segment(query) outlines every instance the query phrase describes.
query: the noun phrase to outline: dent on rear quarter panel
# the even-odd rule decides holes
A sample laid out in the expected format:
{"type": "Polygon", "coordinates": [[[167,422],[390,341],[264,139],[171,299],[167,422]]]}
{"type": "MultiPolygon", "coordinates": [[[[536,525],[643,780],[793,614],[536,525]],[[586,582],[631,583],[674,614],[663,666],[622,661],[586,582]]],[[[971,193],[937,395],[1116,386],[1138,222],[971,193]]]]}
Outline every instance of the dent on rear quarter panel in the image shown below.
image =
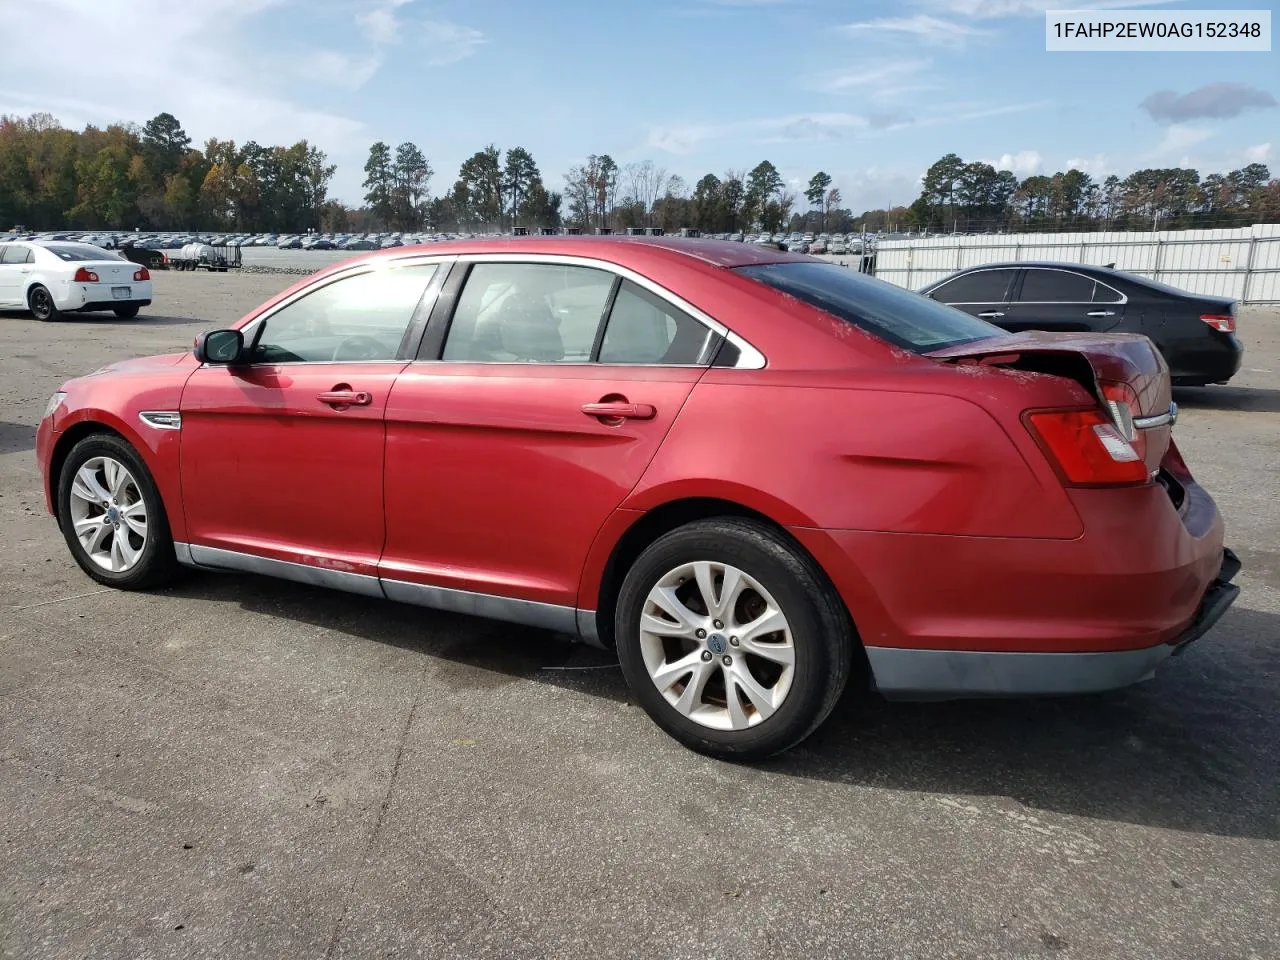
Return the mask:
{"type": "Polygon", "coordinates": [[[1059,485],[1043,485],[1002,427],[978,404],[950,395],[852,388],[780,386],[758,375],[751,385],[718,381],[713,370],[695,388],[657,456],[624,507],[647,510],[678,496],[725,496],[725,492],[747,488],[758,502],[779,505],[772,511],[747,503],[782,524],[837,529],[995,537],[1073,538],[1082,532],[1080,521],[1059,485]]]}

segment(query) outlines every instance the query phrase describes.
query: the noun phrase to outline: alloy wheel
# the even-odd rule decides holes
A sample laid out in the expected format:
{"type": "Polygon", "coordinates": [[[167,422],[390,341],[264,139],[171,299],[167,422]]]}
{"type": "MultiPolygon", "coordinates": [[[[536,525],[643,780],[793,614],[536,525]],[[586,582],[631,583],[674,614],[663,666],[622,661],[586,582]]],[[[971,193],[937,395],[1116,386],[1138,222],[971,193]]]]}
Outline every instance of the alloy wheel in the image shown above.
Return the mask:
{"type": "Polygon", "coordinates": [[[736,566],[710,561],[694,561],[672,569],[659,579],[646,596],[640,623],[640,649],[649,677],[669,704],[687,718],[703,726],[719,730],[741,730],[764,722],[783,705],[795,677],[796,651],[788,621],[778,603],[758,581],[736,566]]]}
{"type": "Polygon", "coordinates": [[[42,288],[38,288],[32,291],[30,298],[30,304],[32,311],[36,318],[43,320],[52,314],[52,300],[50,294],[42,288]]]}
{"type": "Polygon", "coordinates": [[[70,489],[69,512],[75,536],[87,556],[94,564],[111,573],[125,573],[137,565],[147,544],[148,532],[146,505],[136,479],[124,464],[112,457],[98,456],[85,461],[76,472],[70,489]]]}

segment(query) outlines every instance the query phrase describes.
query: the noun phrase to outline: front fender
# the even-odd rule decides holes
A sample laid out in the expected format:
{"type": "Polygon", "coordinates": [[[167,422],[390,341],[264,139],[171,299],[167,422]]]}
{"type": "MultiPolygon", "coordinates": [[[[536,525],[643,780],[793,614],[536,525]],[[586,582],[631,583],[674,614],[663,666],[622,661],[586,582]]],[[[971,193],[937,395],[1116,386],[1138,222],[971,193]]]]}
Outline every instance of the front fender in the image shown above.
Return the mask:
{"type": "MultiPolygon", "coordinates": [[[[181,507],[180,454],[181,430],[161,429],[145,425],[134,415],[133,420],[98,407],[80,407],[59,417],[51,436],[45,477],[47,501],[55,508],[60,466],[75,443],[94,432],[94,428],[105,428],[123,437],[137,452],[151,474],[162,499],[173,538],[180,542],[186,539],[184,512],[181,507]]],[[[170,407],[161,409],[177,409],[175,401],[170,407]]],[[[157,408],[142,406],[139,410],[157,408]]]]}

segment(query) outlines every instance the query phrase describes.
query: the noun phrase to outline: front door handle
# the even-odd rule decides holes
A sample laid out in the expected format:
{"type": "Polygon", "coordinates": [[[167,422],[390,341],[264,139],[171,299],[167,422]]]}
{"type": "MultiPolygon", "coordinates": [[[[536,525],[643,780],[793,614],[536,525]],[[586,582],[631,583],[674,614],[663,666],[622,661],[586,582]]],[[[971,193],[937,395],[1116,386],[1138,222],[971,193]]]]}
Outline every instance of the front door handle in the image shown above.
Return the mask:
{"type": "Polygon", "coordinates": [[[348,389],[333,389],[335,390],[320,393],[316,398],[321,402],[336,408],[344,408],[352,406],[366,406],[371,404],[372,398],[370,393],[361,391],[355,391],[348,389]]]}
{"type": "Polygon", "coordinates": [[[1090,317],[1109,317],[1115,315],[1114,311],[1104,310],[1097,311],[1089,311],[1086,315],[1090,317]]]}
{"type": "Polygon", "coordinates": [[[999,311],[987,311],[977,314],[978,317],[986,319],[1003,317],[1005,314],[999,311]]]}
{"type": "Polygon", "coordinates": [[[656,409],[653,405],[626,401],[602,401],[583,404],[581,409],[584,414],[606,420],[613,420],[620,421],[626,419],[651,420],[656,416],[656,409]]]}

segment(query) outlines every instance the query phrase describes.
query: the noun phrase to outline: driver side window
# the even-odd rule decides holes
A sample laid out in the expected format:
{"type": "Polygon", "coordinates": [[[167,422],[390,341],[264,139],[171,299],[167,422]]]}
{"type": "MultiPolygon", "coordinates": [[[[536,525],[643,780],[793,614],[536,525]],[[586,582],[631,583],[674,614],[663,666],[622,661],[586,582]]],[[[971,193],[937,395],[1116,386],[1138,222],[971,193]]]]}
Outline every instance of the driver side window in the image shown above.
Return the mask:
{"type": "Polygon", "coordinates": [[[251,363],[342,362],[395,361],[403,337],[436,270],[436,264],[419,264],[410,266],[377,268],[330,282],[277,310],[256,326],[249,336],[251,363]]]}

